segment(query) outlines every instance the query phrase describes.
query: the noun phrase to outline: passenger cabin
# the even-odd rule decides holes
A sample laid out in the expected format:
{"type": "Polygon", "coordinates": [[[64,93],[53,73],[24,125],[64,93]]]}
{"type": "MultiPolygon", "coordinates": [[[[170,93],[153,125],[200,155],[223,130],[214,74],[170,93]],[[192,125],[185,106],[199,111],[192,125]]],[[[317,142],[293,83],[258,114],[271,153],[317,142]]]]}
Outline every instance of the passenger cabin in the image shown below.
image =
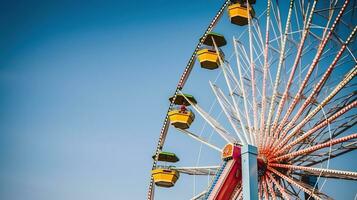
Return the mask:
{"type": "Polygon", "coordinates": [[[192,111],[188,110],[190,109],[183,110],[177,107],[170,111],[169,112],[169,117],[171,125],[172,125],[176,128],[184,129],[188,129],[192,123],[195,117],[192,111]]]}
{"type": "Polygon", "coordinates": [[[154,181],[155,185],[162,187],[170,187],[174,186],[179,177],[179,172],[176,170],[168,168],[169,169],[158,168],[153,170],[152,169],[152,174],[154,181]]]}
{"type": "Polygon", "coordinates": [[[220,55],[222,60],[224,60],[224,55],[222,51],[217,52],[215,48],[215,43],[217,47],[221,47],[227,44],[227,43],[223,35],[217,33],[211,32],[210,32],[202,42],[202,38],[199,40],[207,47],[204,47],[197,52],[197,56],[201,66],[203,68],[211,70],[218,68],[220,64],[219,57],[220,55]]]}
{"type": "Polygon", "coordinates": [[[219,67],[220,63],[219,59],[218,54],[215,50],[206,49],[202,49],[197,52],[199,62],[200,62],[201,67],[207,69],[211,70],[216,69],[219,67]]]}
{"type": "MultiPolygon", "coordinates": [[[[172,125],[176,128],[184,129],[188,129],[194,120],[195,117],[194,113],[189,109],[185,106],[189,106],[191,101],[191,103],[196,104],[197,102],[193,96],[188,94],[177,94],[173,103],[177,106],[175,106],[169,111],[168,115],[171,125],[172,125]],[[188,99],[189,101],[186,100],[188,99]]],[[[171,103],[174,97],[170,97],[169,99],[171,103]]]]}
{"type": "MultiPolygon", "coordinates": [[[[170,187],[174,186],[179,177],[179,172],[172,167],[173,166],[168,167],[164,166],[158,166],[157,168],[151,171],[152,175],[155,185],[162,187],[170,187]]],[[[169,152],[160,152],[157,157],[157,161],[160,161],[174,163],[179,161],[179,159],[176,155],[176,154],[169,152]]],[[[156,155],[153,155],[154,160],[156,155]]]]}
{"type": "Polygon", "coordinates": [[[243,26],[248,24],[249,15],[247,14],[250,13],[252,19],[255,15],[255,12],[253,8],[254,7],[249,7],[249,12],[248,12],[248,8],[246,4],[245,5],[240,3],[234,3],[229,6],[228,7],[228,14],[230,18],[231,23],[241,26],[243,26]]]}

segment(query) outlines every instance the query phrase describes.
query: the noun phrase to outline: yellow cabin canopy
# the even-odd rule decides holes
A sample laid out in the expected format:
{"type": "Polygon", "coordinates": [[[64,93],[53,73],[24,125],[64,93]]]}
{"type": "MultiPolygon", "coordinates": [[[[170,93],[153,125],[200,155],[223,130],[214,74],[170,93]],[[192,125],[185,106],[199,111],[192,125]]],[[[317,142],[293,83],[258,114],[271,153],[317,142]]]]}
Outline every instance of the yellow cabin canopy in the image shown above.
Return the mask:
{"type": "MultiPolygon", "coordinates": [[[[227,44],[226,40],[223,35],[217,33],[211,32],[207,34],[207,36],[203,42],[203,44],[207,45],[208,46],[214,46],[213,39],[218,47],[225,46],[227,44]]],[[[202,40],[202,39],[203,38],[199,39],[202,40]]]]}
{"type": "Polygon", "coordinates": [[[171,169],[161,169],[160,168],[152,170],[152,174],[154,181],[155,185],[162,187],[170,187],[174,186],[179,177],[179,173],[177,170],[171,169]]]}
{"type": "Polygon", "coordinates": [[[171,125],[172,125],[176,128],[184,129],[188,129],[192,123],[194,119],[194,115],[191,111],[187,110],[188,111],[183,111],[179,109],[172,109],[168,114],[171,125]]]}
{"type": "MultiPolygon", "coordinates": [[[[240,3],[236,3],[231,5],[228,7],[228,12],[230,19],[231,23],[243,26],[248,24],[248,17],[249,19],[248,12],[248,8],[245,6],[240,4],[240,3]]],[[[253,8],[251,6],[250,9],[249,14],[250,12],[252,19],[255,15],[255,13],[253,8]]]]}
{"type": "MultiPolygon", "coordinates": [[[[190,104],[186,99],[186,98],[190,101],[195,104],[197,104],[197,102],[193,95],[187,94],[177,94],[176,98],[174,102],[174,104],[178,105],[182,105],[189,106],[190,104]]],[[[169,99],[170,103],[173,100],[174,96],[171,96],[169,99]]]]}

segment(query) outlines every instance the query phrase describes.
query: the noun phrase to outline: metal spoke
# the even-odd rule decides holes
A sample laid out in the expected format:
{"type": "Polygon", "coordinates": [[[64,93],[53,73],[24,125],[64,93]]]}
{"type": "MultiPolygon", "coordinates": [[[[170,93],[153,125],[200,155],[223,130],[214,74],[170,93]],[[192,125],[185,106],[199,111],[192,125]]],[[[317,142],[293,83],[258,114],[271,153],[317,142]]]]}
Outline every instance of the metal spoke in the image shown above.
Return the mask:
{"type": "Polygon", "coordinates": [[[180,131],[186,135],[202,143],[203,144],[207,145],[207,146],[220,152],[222,152],[222,149],[210,143],[205,139],[185,129],[176,128],[180,131]]]}
{"type": "Polygon", "coordinates": [[[310,153],[318,150],[324,148],[337,144],[342,143],[349,140],[355,139],[357,138],[357,134],[353,134],[340,138],[331,140],[327,142],[323,143],[304,149],[294,152],[283,155],[272,159],[272,161],[277,161],[285,159],[290,159],[298,155],[301,155],[310,153]]]}
{"type": "Polygon", "coordinates": [[[194,108],[196,112],[200,114],[203,119],[206,120],[206,121],[226,142],[231,143],[237,143],[236,139],[231,136],[223,127],[223,126],[212,117],[209,114],[196,104],[195,104],[188,99],[188,98],[184,96],[182,92],[181,93],[190,104],[191,104],[192,108],[194,108]]]}
{"type": "Polygon", "coordinates": [[[308,171],[306,172],[317,174],[318,176],[327,177],[344,179],[353,180],[357,180],[357,172],[346,171],[340,170],[327,169],[321,168],[317,168],[301,166],[291,165],[275,163],[270,163],[269,165],[273,167],[283,168],[286,169],[297,170],[308,171]]]}
{"type": "Polygon", "coordinates": [[[203,166],[201,167],[177,167],[173,168],[181,173],[189,175],[207,175],[214,176],[216,173],[218,169],[219,171],[220,166],[203,166]]]}
{"type": "Polygon", "coordinates": [[[288,182],[301,190],[302,190],[306,193],[307,193],[311,196],[318,200],[322,200],[322,199],[321,195],[322,197],[323,195],[324,199],[330,199],[325,195],[319,192],[313,190],[313,188],[309,188],[305,183],[305,185],[300,182],[301,181],[294,180],[294,179],[287,176],[279,172],[273,168],[268,166],[268,170],[269,170],[280,177],[288,182]]]}
{"type": "MultiPolygon", "coordinates": [[[[288,136],[279,143],[275,149],[275,150],[280,148],[290,140],[307,122],[318,112],[338,93],[343,87],[357,75],[357,64],[335,88],[316,108],[312,111],[296,126],[295,127],[288,136]]],[[[349,108],[345,107],[347,110],[342,109],[340,114],[336,114],[336,118],[343,114],[346,110],[347,111],[355,106],[355,105],[349,104],[353,106],[349,108]]],[[[286,130],[285,130],[282,135],[285,136],[287,132],[286,130]]]]}
{"type": "MultiPolygon", "coordinates": [[[[316,54],[304,79],[300,86],[300,87],[294,98],[281,122],[276,131],[279,132],[281,131],[290,114],[291,114],[296,105],[300,99],[302,93],[311,75],[319,61],[325,47],[333,31],[336,27],[338,23],[341,18],[344,11],[348,4],[349,0],[346,0],[343,5],[333,24],[329,30],[329,31],[325,37],[324,37],[319,46],[317,54],[316,54]]],[[[286,133],[285,130],[281,135],[281,137],[285,137],[286,133]]]]}

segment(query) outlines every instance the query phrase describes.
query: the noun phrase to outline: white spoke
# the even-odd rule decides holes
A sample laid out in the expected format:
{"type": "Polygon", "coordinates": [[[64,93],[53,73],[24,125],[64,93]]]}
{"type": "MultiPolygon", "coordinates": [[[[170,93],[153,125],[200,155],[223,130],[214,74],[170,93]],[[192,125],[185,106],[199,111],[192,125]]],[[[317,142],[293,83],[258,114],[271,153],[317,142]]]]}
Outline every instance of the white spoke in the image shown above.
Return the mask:
{"type": "Polygon", "coordinates": [[[192,138],[212,148],[213,149],[218,150],[216,151],[222,152],[222,149],[208,142],[208,141],[201,137],[185,129],[176,128],[180,131],[186,135],[187,135],[192,138]]]}
{"type": "MultiPolygon", "coordinates": [[[[220,54],[218,57],[226,82],[227,86],[228,86],[230,95],[233,101],[234,108],[232,107],[227,99],[219,88],[215,86],[210,82],[210,85],[215,94],[217,99],[228,119],[235,131],[240,140],[243,144],[251,143],[251,139],[248,136],[246,132],[245,127],[239,112],[238,106],[236,100],[234,96],[234,92],[232,88],[231,82],[229,79],[227,71],[229,72],[230,78],[234,80],[233,84],[236,84],[236,87],[240,88],[241,87],[238,82],[236,78],[232,72],[230,66],[229,68],[229,64],[225,64],[222,60],[220,54]],[[236,125],[238,121],[241,125],[243,132],[244,135],[241,135],[240,131],[238,130],[236,126],[236,125]]],[[[219,52],[219,50],[213,38],[212,38],[216,52],[219,52]]]]}
{"type": "Polygon", "coordinates": [[[287,34],[289,29],[291,18],[292,13],[293,9],[293,0],[291,0],[290,3],[288,14],[287,23],[286,22],[285,32],[282,39],[282,43],[280,53],[279,60],[277,68],[276,77],[273,90],[273,94],[271,98],[271,101],[269,110],[266,124],[265,131],[267,135],[270,135],[270,125],[273,112],[275,103],[275,99],[277,95],[278,91],[278,87],[280,82],[281,71],[281,67],[282,68],[285,55],[285,49],[287,37],[287,34]]]}
{"type": "Polygon", "coordinates": [[[245,88],[243,81],[243,77],[241,69],[242,69],[239,57],[239,55],[237,47],[238,43],[234,37],[233,40],[234,49],[236,57],[238,72],[240,83],[243,100],[244,110],[245,115],[248,126],[249,131],[251,136],[253,135],[252,128],[249,115],[248,104],[248,100],[245,88]]]}
{"type": "Polygon", "coordinates": [[[191,200],[197,200],[201,199],[206,195],[207,191],[204,191],[200,193],[190,199],[191,200]]]}
{"type": "Polygon", "coordinates": [[[206,121],[227,143],[235,143],[237,142],[235,138],[230,135],[223,127],[223,126],[212,117],[209,114],[196,104],[195,104],[185,97],[182,92],[180,92],[191,105],[195,110],[196,112],[200,114],[203,119],[206,120],[206,121]]]}
{"type": "Polygon", "coordinates": [[[254,127],[252,135],[253,135],[254,141],[254,145],[256,142],[256,134],[258,131],[258,121],[257,107],[256,92],[255,69],[255,65],[253,55],[253,47],[254,47],[252,39],[252,33],[251,29],[252,25],[251,26],[252,20],[250,12],[250,5],[248,0],[247,2],[247,8],[248,22],[249,48],[250,67],[251,71],[250,72],[251,86],[252,92],[251,90],[252,95],[253,113],[253,121],[254,127]]]}
{"type": "MultiPolygon", "coordinates": [[[[236,112],[233,107],[228,101],[221,90],[215,85],[213,85],[210,81],[210,85],[222,109],[226,116],[227,116],[228,120],[239,138],[242,143],[245,144],[249,143],[249,140],[246,134],[242,135],[241,134],[237,127],[237,124],[241,122],[242,122],[239,112],[236,112]],[[235,117],[238,116],[238,118],[235,117]]],[[[243,126],[242,128],[243,132],[245,129],[243,126]]]]}
{"type": "Polygon", "coordinates": [[[217,170],[221,167],[219,166],[201,166],[199,167],[177,167],[173,168],[181,173],[189,175],[208,175],[212,176],[216,174],[217,170]]]}

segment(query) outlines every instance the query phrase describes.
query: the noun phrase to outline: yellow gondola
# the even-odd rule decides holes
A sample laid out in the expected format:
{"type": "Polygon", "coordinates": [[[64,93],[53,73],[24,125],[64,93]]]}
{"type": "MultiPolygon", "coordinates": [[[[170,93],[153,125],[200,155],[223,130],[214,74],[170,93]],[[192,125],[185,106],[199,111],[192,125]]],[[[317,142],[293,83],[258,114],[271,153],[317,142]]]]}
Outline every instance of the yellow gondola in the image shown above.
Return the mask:
{"type": "MultiPolygon", "coordinates": [[[[228,7],[228,12],[230,19],[231,23],[243,26],[248,24],[248,11],[247,13],[248,8],[246,6],[242,5],[239,3],[234,3],[228,7]]],[[[255,12],[253,8],[251,6],[250,8],[250,12],[252,19],[255,15],[255,12]]]]}
{"type": "Polygon", "coordinates": [[[197,52],[199,62],[200,62],[202,68],[204,68],[212,70],[218,68],[220,64],[218,63],[220,62],[219,60],[218,53],[214,50],[206,49],[202,49],[197,52]]]}
{"type": "Polygon", "coordinates": [[[193,112],[189,111],[190,110],[183,111],[179,109],[173,109],[168,113],[171,125],[172,125],[177,128],[186,129],[188,129],[193,121],[194,120],[194,116],[193,112]]]}
{"type": "Polygon", "coordinates": [[[154,181],[155,185],[162,187],[170,187],[174,186],[179,177],[179,173],[177,170],[171,169],[161,169],[160,168],[152,170],[152,174],[154,181]]]}
{"type": "Polygon", "coordinates": [[[227,43],[223,35],[217,33],[211,32],[207,34],[206,38],[202,42],[202,38],[199,40],[205,45],[210,46],[210,48],[204,48],[198,51],[197,53],[198,59],[200,63],[202,68],[204,68],[212,70],[218,68],[220,64],[219,58],[219,54],[221,57],[223,61],[224,54],[223,56],[223,52],[218,53],[215,50],[214,44],[218,46],[216,47],[220,47],[224,46],[227,43]]]}

